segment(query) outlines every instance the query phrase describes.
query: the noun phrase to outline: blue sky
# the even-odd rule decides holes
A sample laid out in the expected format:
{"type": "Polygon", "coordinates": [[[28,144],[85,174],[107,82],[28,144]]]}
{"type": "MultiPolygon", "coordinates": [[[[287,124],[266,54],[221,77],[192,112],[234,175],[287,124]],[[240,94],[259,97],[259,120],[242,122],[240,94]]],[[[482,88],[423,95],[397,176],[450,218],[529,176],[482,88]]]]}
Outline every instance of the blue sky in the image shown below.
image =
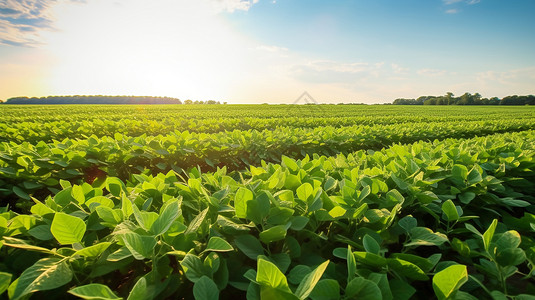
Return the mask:
{"type": "Polygon", "coordinates": [[[23,95],[34,96],[80,94],[155,95],[204,100],[213,99],[237,103],[292,103],[303,91],[307,91],[319,102],[350,102],[381,103],[390,102],[399,97],[412,98],[422,95],[442,95],[449,91],[457,95],[467,92],[479,92],[485,97],[535,93],[535,19],[530,15],[535,9],[535,1],[529,0],[363,0],[355,1],[287,0],[76,0],[3,0],[0,6],[0,99],[23,95]]]}

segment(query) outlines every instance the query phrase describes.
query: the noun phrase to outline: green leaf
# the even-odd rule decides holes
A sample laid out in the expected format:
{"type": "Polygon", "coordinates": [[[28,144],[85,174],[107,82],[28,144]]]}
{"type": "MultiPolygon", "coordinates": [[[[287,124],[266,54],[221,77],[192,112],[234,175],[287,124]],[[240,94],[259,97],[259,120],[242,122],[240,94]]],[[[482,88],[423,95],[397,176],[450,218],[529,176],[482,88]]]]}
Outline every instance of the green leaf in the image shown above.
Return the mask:
{"type": "Polygon", "coordinates": [[[309,198],[314,197],[314,190],[312,186],[308,183],[303,183],[302,185],[298,187],[296,191],[298,199],[302,200],[303,202],[308,203],[309,198]]]}
{"type": "Polygon", "coordinates": [[[254,200],[250,200],[246,202],[246,218],[252,221],[256,224],[259,225],[263,224],[264,220],[269,213],[270,207],[270,198],[264,193],[259,194],[254,200]]]}
{"type": "Polygon", "coordinates": [[[12,274],[4,272],[0,272],[0,295],[5,292],[8,288],[10,284],[12,276],[12,274]]]}
{"type": "Polygon", "coordinates": [[[329,260],[327,260],[306,276],[303,280],[299,285],[295,293],[298,298],[303,300],[307,298],[315,287],[318,282],[321,278],[323,274],[329,263],[329,260]]]}
{"type": "Polygon", "coordinates": [[[178,200],[170,200],[166,205],[163,211],[156,220],[155,220],[150,229],[150,232],[156,235],[164,234],[170,228],[172,224],[178,217],[180,213],[179,202],[178,200]]]}
{"type": "Polygon", "coordinates": [[[481,173],[480,173],[476,167],[475,165],[469,173],[468,172],[467,178],[468,184],[472,185],[480,182],[483,181],[481,173]]]}
{"type": "Polygon", "coordinates": [[[284,239],[286,236],[287,231],[287,227],[283,225],[277,225],[261,232],[259,235],[260,240],[266,244],[276,241],[284,239]]]}
{"type": "Polygon", "coordinates": [[[276,265],[268,261],[263,259],[259,259],[257,265],[257,272],[256,281],[261,285],[262,285],[291,294],[292,292],[289,287],[285,275],[278,269],[276,265]]]}
{"type": "Polygon", "coordinates": [[[357,270],[356,267],[356,260],[354,255],[351,249],[351,247],[352,246],[348,245],[346,254],[347,266],[348,275],[347,280],[349,283],[355,276],[355,274],[357,270]]]}
{"type": "Polygon", "coordinates": [[[52,222],[51,229],[52,234],[60,244],[70,244],[77,243],[81,242],[83,237],[86,230],[86,225],[84,221],[77,217],[71,216],[64,213],[56,213],[52,222]]]}
{"type": "Polygon", "coordinates": [[[468,281],[467,267],[463,265],[453,265],[435,274],[432,280],[433,288],[438,299],[441,300],[450,298],[464,283],[468,281]]]}
{"type": "Polygon", "coordinates": [[[71,195],[79,204],[83,204],[85,201],[85,195],[83,190],[81,186],[77,185],[73,185],[71,191],[71,195]]]}
{"type": "Polygon", "coordinates": [[[203,263],[199,257],[189,252],[180,263],[185,273],[187,278],[194,283],[198,281],[202,276],[206,275],[210,275],[210,271],[206,269],[205,265],[203,263]]]}
{"type": "Polygon", "coordinates": [[[184,234],[186,235],[194,233],[196,233],[197,229],[201,226],[208,212],[209,208],[208,207],[205,209],[194,218],[188,226],[184,234]]]}
{"type": "Polygon", "coordinates": [[[449,221],[457,221],[459,218],[459,216],[456,208],[454,203],[450,200],[446,200],[442,205],[442,210],[446,216],[448,222],[449,221]]]}
{"type": "Polygon", "coordinates": [[[393,297],[394,295],[394,300],[407,300],[411,299],[414,294],[416,293],[416,289],[406,282],[406,281],[398,279],[393,279],[388,281],[392,292],[393,297]]]}
{"type": "Polygon", "coordinates": [[[105,251],[111,244],[110,242],[103,242],[82,249],[75,252],[74,255],[78,255],[86,257],[97,257],[105,251]]]}
{"type": "Polygon", "coordinates": [[[204,251],[225,252],[232,251],[234,250],[232,246],[226,241],[223,239],[219,237],[211,237],[204,251]]]}
{"type": "Polygon", "coordinates": [[[51,228],[50,225],[38,225],[28,230],[28,233],[32,236],[40,240],[46,241],[47,240],[53,239],[54,237],[51,232],[51,228]]]}
{"type": "Polygon", "coordinates": [[[94,284],[90,284],[73,288],[67,292],[82,299],[95,300],[117,300],[122,298],[115,295],[111,289],[107,285],[92,283],[94,284]]]}
{"type": "Polygon", "coordinates": [[[380,246],[374,238],[367,234],[363,237],[363,245],[366,251],[374,254],[379,254],[380,250],[380,246]]]}
{"type": "Polygon", "coordinates": [[[236,213],[236,217],[241,218],[246,218],[247,216],[247,202],[253,200],[253,192],[243,187],[238,189],[235,195],[234,201],[234,205],[236,213]]]}
{"type": "Polygon", "coordinates": [[[15,194],[19,197],[26,200],[31,200],[31,198],[25,191],[20,188],[14,185],[12,189],[15,194]]]}
{"type": "Polygon", "coordinates": [[[212,279],[206,276],[202,276],[193,286],[193,293],[196,300],[215,300],[219,299],[219,291],[217,286],[212,279]]]}
{"type": "Polygon", "coordinates": [[[146,276],[142,276],[136,283],[130,292],[128,297],[127,300],[138,300],[153,299],[149,296],[149,292],[147,286],[146,276]]]}
{"type": "Polygon", "coordinates": [[[299,168],[299,167],[295,161],[295,160],[292,159],[288,157],[283,155],[281,158],[283,166],[285,166],[293,172],[296,172],[299,168]]]}
{"type": "Polygon", "coordinates": [[[26,269],[16,281],[12,283],[13,293],[10,298],[14,300],[19,299],[24,296],[34,292],[54,289],[69,283],[72,279],[73,275],[71,270],[66,261],[67,260],[61,260],[57,258],[43,258],[30,267],[26,269]]]}
{"type": "Polygon", "coordinates": [[[350,299],[369,300],[373,300],[382,299],[382,294],[377,284],[372,281],[365,279],[361,277],[353,278],[347,285],[346,290],[346,298],[350,299]]]}
{"type": "Polygon", "coordinates": [[[485,232],[482,237],[483,238],[484,248],[487,251],[489,251],[490,244],[492,239],[494,235],[495,230],[497,226],[497,219],[494,219],[489,227],[485,232]]]}
{"type": "Polygon", "coordinates": [[[401,275],[405,276],[408,278],[415,280],[425,281],[429,279],[428,277],[422,269],[416,265],[408,261],[403,260],[398,258],[387,258],[388,266],[397,272],[401,275]]]}
{"type": "Polygon", "coordinates": [[[240,235],[235,238],[235,242],[238,249],[242,252],[248,257],[254,260],[257,260],[257,257],[264,254],[264,250],[259,240],[253,236],[251,235],[240,235]]]}
{"type": "Polygon", "coordinates": [[[323,279],[318,282],[313,290],[310,295],[311,300],[336,300],[340,299],[340,285],[336,280],[332,279],[323,279]]]}
{"type": "Polygon", "coordinates": [[[414,217],[410,216],[406,216],[404,217],[398,221],[398,225],[406,231],[404,232],[410,233],[410,232],[413,228],[417,227],[417,221],[414,217]]]}
{"type": "Polygon", "coordinates": [[[157,241],[154,236],[143,236],[138,234],[134,232],[129,232],[122,235],[125,245],[132,254],[136,260],[140,260],[144,260],[143,259],[152,257],[154,249],[156,245],[157,241]]]}

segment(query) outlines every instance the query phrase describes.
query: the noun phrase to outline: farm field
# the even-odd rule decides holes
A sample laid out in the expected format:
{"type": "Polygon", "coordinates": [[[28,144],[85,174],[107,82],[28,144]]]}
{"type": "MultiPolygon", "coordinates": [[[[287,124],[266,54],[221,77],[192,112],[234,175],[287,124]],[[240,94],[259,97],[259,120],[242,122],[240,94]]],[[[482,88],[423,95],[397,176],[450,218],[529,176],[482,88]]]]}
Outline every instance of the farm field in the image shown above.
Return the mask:
{"type": "Polygon", "coordinates": [[[15,299],[41,298],[126,299],[423,299],[535,299],[535,111],[534,107],[345,105],[47,105],[0,105],[0,297],[15,299]]]}

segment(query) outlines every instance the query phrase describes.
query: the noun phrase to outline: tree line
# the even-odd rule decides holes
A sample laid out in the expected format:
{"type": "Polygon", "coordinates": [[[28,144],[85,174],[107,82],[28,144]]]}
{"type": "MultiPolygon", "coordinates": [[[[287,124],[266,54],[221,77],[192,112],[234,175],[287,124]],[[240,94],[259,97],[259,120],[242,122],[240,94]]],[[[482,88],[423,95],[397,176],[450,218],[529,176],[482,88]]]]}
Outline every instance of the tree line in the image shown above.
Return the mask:
{"type": "Polygon", "coordinates": [[[522,96],[514,95],[505,97],[501,99],[497,97],[488,98],[484,98],[478,93],[472,94],[467,92],[459,97],[455,97],[453,93],[449,92],[443,96],[421,96],[416,99],[409,99],[401,98],[394,100],[393,104],[396,105],[535,105],[535,96],[533,95],[522,96]]]}
{"type": "Polygon", "coordinates": [[[165,97],[143,96],[115,96],[93,95],[90,96],[86,95],[75,95],[73,96],[58,96],[36,97],[15,97],[7,99],[4,103],[7,104],[222,104],[218,101],[212,100],[203,101],[195,100],[185,100],[183,103],[179,98],[165,97]]]}

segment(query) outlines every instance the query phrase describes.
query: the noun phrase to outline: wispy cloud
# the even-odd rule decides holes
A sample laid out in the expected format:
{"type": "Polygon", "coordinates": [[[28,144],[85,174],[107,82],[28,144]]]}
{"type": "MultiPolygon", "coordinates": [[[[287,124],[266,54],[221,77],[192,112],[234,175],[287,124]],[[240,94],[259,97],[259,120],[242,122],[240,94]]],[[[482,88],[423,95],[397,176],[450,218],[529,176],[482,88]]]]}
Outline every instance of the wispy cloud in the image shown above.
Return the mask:
{"type": "Polygon", "coordinates": [[[53,17],[50,13],[50,7],[56,4],[57,0],[6,0],[0,2],[0,44],[4,44],[14,46],[34,46],[40,44],[39,30],[49,30],[53,29],[53,17]]]}
{"type": "Polygon", "coordinates": [[[291,76],[303,82],[316,83],[336,83],[347,84],[353,83],[370,78],[376,78],[380,76],[381,70],[384,64],[382,62],[373,64],[369,63],[344,63],[333,61],[324,60],[322,61],[313,61],[305,64],[295,65],[290,69],[291,76]]]}
{"type": "Polygon", "coordinates": [[[431,69],[421,69],[417,71],[417,74],[426,77],[437,77],[442,76],[447,74],[449,73],[445,70],[431,69]]]}
{"type": "Polygon", "coordinates": [[[459,10],[457,9],[449,9],[445,11],[445,13],[450,14],[455,14],[459,12],[459,10]]]}
{"type": "Polygon", "coordinates": [[[222,11],[226,11],[231,13],[238,10],[241,11],[248,11],[254,4],[258,3],[259,0],[212,0],[217,8],[218,9],[222,11]]]}
{"type": "Polygon", "coordinates": [[[479,3],[482,0],[442,0],[443,4],[448,5],[452,5],[457,3],[461,3],[461,2],[466,4],[471,5],[479,3]]]}
{"type": "Polygon", "coordinates": [[[256,50],[271,52],[284,52],[288,51],[288,48],[271,45],[263,45],[256,47],[256,50]]]}

